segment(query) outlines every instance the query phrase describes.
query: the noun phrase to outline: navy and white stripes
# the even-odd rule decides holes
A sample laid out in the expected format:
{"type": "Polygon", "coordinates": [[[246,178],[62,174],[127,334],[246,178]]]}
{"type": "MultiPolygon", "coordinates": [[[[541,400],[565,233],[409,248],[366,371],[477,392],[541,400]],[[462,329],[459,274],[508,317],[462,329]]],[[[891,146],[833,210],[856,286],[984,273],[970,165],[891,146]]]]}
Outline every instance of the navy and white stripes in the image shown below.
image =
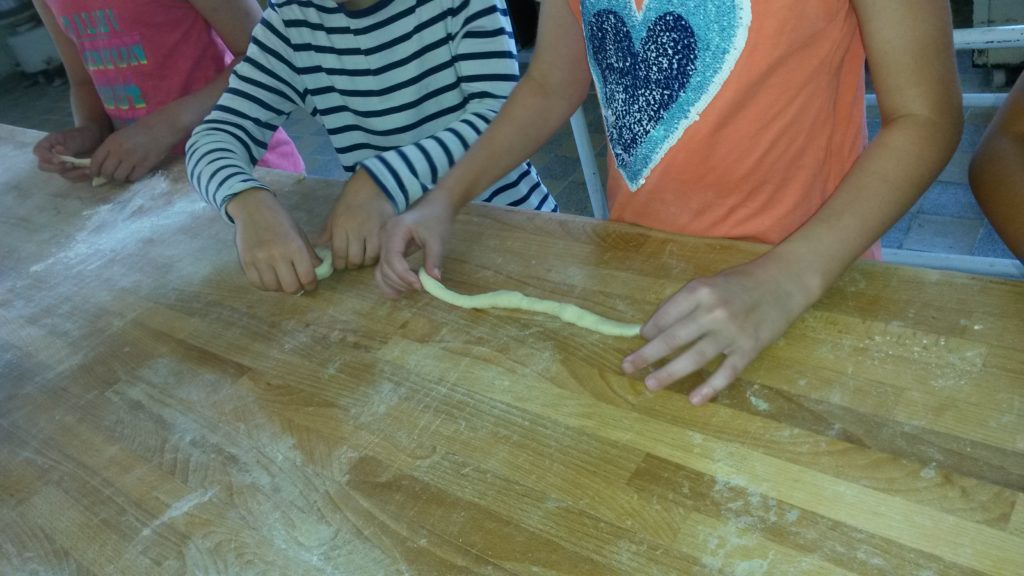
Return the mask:
{"type": "MultiPolygon", "coordinates": [[[[434,184],[487,128],[519,78],[511,27],[502,0],[383,0],[364,10],[352,10],[331,0],[273,0],[253,35],[249,50],[232,74],[229,86],[208,118],[194,132],[186,147],[189,179],[207,201],[223,211],[230,197],[250,188],[266,188],[252,176],[253,167],[265,151],[272,133],[293,110],[302,107],[324,124],[344,170],[349,176],[360,166],[370,174],[399,212],[406,210],[434,184]]],[[[557,207],[529,162],[518,167],[478,198],[484,202],[557,212],[557,207]]]]}

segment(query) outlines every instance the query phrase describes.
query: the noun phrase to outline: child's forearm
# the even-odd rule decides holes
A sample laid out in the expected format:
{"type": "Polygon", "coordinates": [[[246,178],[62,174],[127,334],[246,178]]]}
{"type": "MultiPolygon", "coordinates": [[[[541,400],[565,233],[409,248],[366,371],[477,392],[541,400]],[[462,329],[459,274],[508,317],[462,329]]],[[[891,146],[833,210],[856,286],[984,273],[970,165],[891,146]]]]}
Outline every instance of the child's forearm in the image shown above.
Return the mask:
{"type": "Polygon", "coordinates": [[[1024,227],[1020,218],[1024,212],[1024,133],[994,133],[986,137],[971,165],[970,181],[976,198],[986,216],[1011,251],[1020,259],[1024,259],[1024,227]]]}
{"type": "Polygon", "coordinates": [[[833,196],[807,223],[773,250],[767,257],[790,262],[803,290],[813,302],[903,214],[908,210],[948,162],[959,140],[961,124],[959,111],[951,111],[949,118],[941,120],[922,116],[904,116],[886,125],[849,172],[833,196]]]}
{"type": "Polygon", "coordinates": [[[227,87],[234,66],[245,55],[254,28],[260,20],[261,9],[255,0],[188,0],[192,5],[211,26],[236,59],[220,74],[200,90],[176,100],[159,112],[174,136],[174,142],[178,142],[188,137],[211,111],[227,87]]]}
{"type": "Polygon", "coordinates": [[[557,94],[528,73],[511,94],[508,101],[483,135],[438,183],[436,189],[427,196],[442,200],[457,209],[469,202],[494,182],[523,162],[552,136],[568,119],[585,97],[586,91],[568,89],[557,94]]]}
{"type": "Polygon", "coordinates": [[[70,86],[70,97],[73,116],[76,127],[92,127],[98,131],[102,140],[113,131],[113,126],[92,82],[73,82],[70,86]]]}
{"type": "Polygon", "coordinates": [[[425,198],[446,203],[452,210],[456,210],[470,201],[495,181],[524,161],[544,143],[564,124],[585,98],[590,85],[590,78],[582,32],[566,2],[544,2],[541,7],[541,16],[534,58],[527,73],[510,95],[508,100],[490,126],[459,162],[439,181],[435,189],[425,198]]]}
{"type": "Polygon", "coordinates": [[[780,268],[791,272],[800,292],[810,299],[808,305],[819,297],[855,259],[871,246],[911,205],[928,188],[951,157],[960,137],[963,122],[961,97],[957,79],[952,42],[950,7],[941,0],[906,0],[897,4],[880,0],[853,0],[880,108],[883,128],[840,183],[834,194],[811,219],[765,257],[780,262],[780,268]]]}
{"type": "Polygon", "coordinates": [[[233,68],[230,66],[204,87],[193,93],[178,99],[151,115],[152,120],[158,122],[167,132],[168,140],[175,143],[186,139],[211,111],[226,88],[233,68]]]}
{"type": "MultiPolygon", "coordinates": [[[[302,80],[283,63],[293,61],[290,47],[282,40],[284,25],[275,11],[268,11],[265,21],[252,34],[282,59],[256,66],[247,59],[241,59],[229,74],[226,70],[219,80],[230,79],[230,85],[217,100],[218,108],[213,111],[214,103],[208,103],[212,111],[193,132],[186,145],[186,163],[189,180],[204,199],[220,210],[226,219],[231,219],[224,207],[232,196],[248,189],[264,187],[252,174],[253,168],[266,150],[276,128],[291,111],[301,106],[302,80]],[[268,66],[280,68],[272,76],[263,72],[268,66]]],[[[212,85],[203,90],[221,91],[212,85]]]]}
{"type": "Polygon", "coordinates": [[[1019,219],[1024,212],[1024,75],[1009,94],[1007,102],[997,115],[988,129],[970,166],[970,182],[975,196],[984,213],[1005,243],[1018,258],[1024,259],[1024,227],[1019,219]]]}
{"type": "Polygon", "coordinates": [[[269,190],[262,188],[250,188],[232,197],[228,202],[225,207],[226,212],[234,222],[244,219],[248,213],[262,208],[270,203],[277,203],[276,197],[269,190]]]}

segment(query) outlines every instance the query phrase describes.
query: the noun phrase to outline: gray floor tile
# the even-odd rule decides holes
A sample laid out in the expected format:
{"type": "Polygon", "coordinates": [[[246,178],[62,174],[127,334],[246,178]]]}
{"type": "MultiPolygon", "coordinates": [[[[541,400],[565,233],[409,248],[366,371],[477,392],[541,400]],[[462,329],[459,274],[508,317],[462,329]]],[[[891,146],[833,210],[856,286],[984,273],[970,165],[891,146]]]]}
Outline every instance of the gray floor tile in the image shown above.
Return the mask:
{"type": "MultiPolygon", "coordinates": [[[[867,121],[867,125],[869,140],[871,140],[875,138],[880,130],[881,126],[881,119],[868,117],[867,121]]],[[[878,108],[873,108],[876,110],[878,108]]]]}
{"type": "Polygon", "coordinates": [[[1016,258],[1001,239],[988,221],[985,221],[973,252],[973,256],[1008,259],[1014,259],[1016,258]]]}
{"type": "Polygon", "coordinates": [[[971,108],[966,110],[965,119],[965,123],[975,125],[989,125],[997,113],[997,109],[993,108],[971,108]]]}
{"type": "Polygon", "coordinates": [[[909,232],[912,220],[916,215],[912,212],[908,212],[895,223],[885,234],[882,239],[882,246],[885,248],[901,248],[904,240],[909,232]]]}
{"type": "Polygon", "coordinates": [[[983,219],[983,215],[968,185],[945,182],[936,182],[922,197],[916,205],[917,212],[921,214],[979,220],[983,219]]]}
{"type": "Polygon", "coordinates": [[[560,151],[567,142],[572,142],[572,136],[570,128],[566,125],[554,134],[548,141],[543,144],[534,155],[535,157],[542,158],[548,155],[560,153],[560,151]]]}
{"type": "Polygon", "coordinates": [[[567,179],[575,173],[580,171],[580,165],[578,156],[568,156],[557,154],[551,156],[542,164],[534,164],[542,179],[561,180],[567,179]]]}
{"type": "Polygon", "coordinates": [[[984,133],[988,126],[988,122],[983,123],[965,123],[961,140],[957,151],[962,151],[973,155],[977,150],[984,133]]]}
{"type": "Polygon", "coordinates": [[[953,157],[939,176],[938,180],[942,182],[949,182],[961,184],[968,184],[968,171],[972,153],[958,151],[953,157]]]}
{"type": "Polygon", "coordinates": [[[555,189],[549,188],[549,190],[559,203],[560,211],[564,213],[577,215],[592,216],[593,212],[582,176],[578,178],[570,180],[555,189]]]}
{"type": "Polygon", "coordinates": [[[68,120],[45,120],[38,123],[32,128],[42,132],[51,133],[65,130],[71,128],[73,124],[69,118],[68,120]]]}
{"type": "Polygon", "coordinates": [[[913,218],[908,232],[902,243],[903,249],[937,253],[965,255],[972,254],[980,234],[982,226],[982,222],[978,220],[973,220],[916,214],[913,218]]]}
{"type": "MultiPolygon", "coordinates": [[[[575,138],[570,129],[566,127],[568,133],[568,137],[561,140],[561,145],[557,153],[564,155],[570,155],[578,157],[577,147],[575,138]]],[[[588,135],[592,148],[595,152],[605,144],[606,140],[605,136],[603,132],[595,132],[591,131],[588,135]]]]}

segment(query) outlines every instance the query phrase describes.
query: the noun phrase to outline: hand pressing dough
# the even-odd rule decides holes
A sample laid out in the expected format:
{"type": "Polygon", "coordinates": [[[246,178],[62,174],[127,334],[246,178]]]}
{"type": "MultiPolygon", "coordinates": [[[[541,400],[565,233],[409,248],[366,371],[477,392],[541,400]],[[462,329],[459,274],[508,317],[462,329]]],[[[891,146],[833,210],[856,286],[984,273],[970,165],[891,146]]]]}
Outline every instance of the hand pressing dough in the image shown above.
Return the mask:
{"type": "Polygon", "coordinates": [[[325,248],[317,248],[315,251],[322,261],[320,265],[315,268],[315,274],[318,281],[322,281],[330,277],[334,271],[333,264],[333,257],[331,251],[325,248]]]}
{"type": "Polygon", "coordinates": [[[464,295],[451,291],[429,275],[421,268],[419,272],[419,278],[425,290],[438,299],[455,306],[471,309],[482,309],[495,308],[523,310],[543,313],[555,316],[566,322],[609,336],[634,337],[638,336],[642,325],[619,322],[603,317],[574,305],[531,297],[515,291],[504,290],[476,295],[464,295]]]}
{"type": "MultiPolygon", "coordinates": [[[[91,159],[87,158],[79,158],[62,155],[57,155],[57,158],[63,162],[67,163],[79,168],[87,168],[91,167],[91,159]]],[[[106,178],[100,177],[95,177],[92,181],[92,186],[95,187],[103,186],[109,182],[106,178]]]]}

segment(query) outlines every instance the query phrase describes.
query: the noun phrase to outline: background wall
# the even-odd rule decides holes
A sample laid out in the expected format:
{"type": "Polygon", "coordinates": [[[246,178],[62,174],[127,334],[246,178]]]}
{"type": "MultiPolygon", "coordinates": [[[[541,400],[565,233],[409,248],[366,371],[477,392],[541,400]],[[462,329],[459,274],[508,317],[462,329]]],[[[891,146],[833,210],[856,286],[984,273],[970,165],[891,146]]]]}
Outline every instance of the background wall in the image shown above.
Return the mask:
{"type": "Polygon", "coordinates": [[[11,54],[6,42],[7,31],[3,29],[0,33],[0,78],[14,72],[16,69],[16,63],[12,54],[11,54]]]}

